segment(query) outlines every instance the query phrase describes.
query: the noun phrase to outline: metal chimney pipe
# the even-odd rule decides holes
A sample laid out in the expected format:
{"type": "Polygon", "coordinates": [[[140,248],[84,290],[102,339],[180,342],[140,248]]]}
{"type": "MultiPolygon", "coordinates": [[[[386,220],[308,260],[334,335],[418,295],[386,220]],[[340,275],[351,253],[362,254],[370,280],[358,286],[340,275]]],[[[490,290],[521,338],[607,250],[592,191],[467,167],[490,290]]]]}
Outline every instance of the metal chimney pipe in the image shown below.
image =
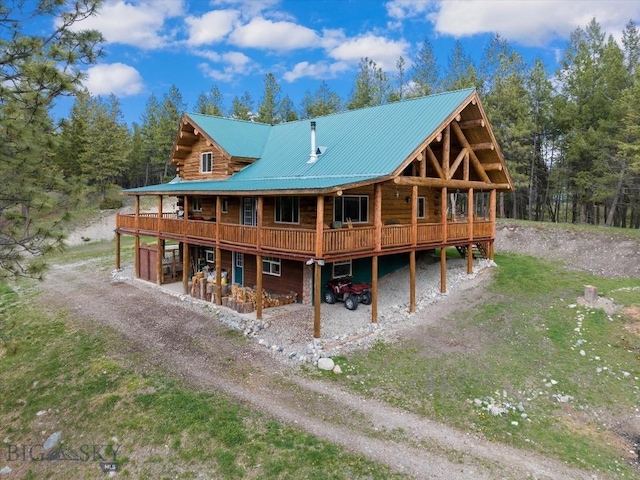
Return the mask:
{"type": "Polygon", "coordinates": [[[311,121],[311,151],[308,163],[314,163],[317,161],[316,146],[316,123],[315,121],[311,121]]]}

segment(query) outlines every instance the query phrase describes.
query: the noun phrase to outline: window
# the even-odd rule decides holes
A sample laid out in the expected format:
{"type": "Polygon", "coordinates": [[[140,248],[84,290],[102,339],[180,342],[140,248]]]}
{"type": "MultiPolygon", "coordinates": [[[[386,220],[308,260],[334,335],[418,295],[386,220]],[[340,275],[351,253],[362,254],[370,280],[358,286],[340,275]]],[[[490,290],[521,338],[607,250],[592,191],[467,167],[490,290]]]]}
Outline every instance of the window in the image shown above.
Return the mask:
{"type": "Polygon", "coordinates": [[[275,223],[299,223],[299,197],[276,197],[275,208],[275,223]]]}
{"type": "Polygon", "coordinates": [[[222,213],[228,213],[229,199],[227,198],[223,198],[222,201],[222,213]]]}
{"type": "Polygon", "coordinates": [[[208,173],[212,172],[212,154],[211,152],[201,153],[201,172],[204,173],[208,173]]]}
{"type": "Polygon", "coordinates": [[[236,253],[236,267],[241,268],[243,268],[244,262],[244,254],[242,253],[236,253]]]}
{"type": "Polygon", "coordinates": [[[337,262],[333,263],[333,278],[348,276],[352,275],[352,260],[347,260],[345,261],[337,262]]]}
{"type": "Polygon", "coordinates": [[[281,259],[272,257],[263,257],[263,273],[268,275],[279,276],[281,275],[281,259]]]}
{"type": "Polygon", "coordinates": [[[425,218],[426,214],[426,201],[425,197],[418,197],[418,207],[417,218],[425,218]]]}
{"type": "Polygon", "coordinates": [[[192,200],[192,211],[197,212],[201,212],[202,210],[202,205],[201,198],[199,197],[194,197],[190,200],[192,200]]]}
{"type": "Polygon", "coordinates": [[[347,222],[348,218],[354,223],[368,223],[368,196],[364,195],[361,196],[349,195],[338,196],[334,198],[334,221],[341,222],[347,222]]]}
{"type": "Polygon", "coordinates": [[[207,263],[215,263],[215,250],[205,250],[205,259],[207,263]]]}

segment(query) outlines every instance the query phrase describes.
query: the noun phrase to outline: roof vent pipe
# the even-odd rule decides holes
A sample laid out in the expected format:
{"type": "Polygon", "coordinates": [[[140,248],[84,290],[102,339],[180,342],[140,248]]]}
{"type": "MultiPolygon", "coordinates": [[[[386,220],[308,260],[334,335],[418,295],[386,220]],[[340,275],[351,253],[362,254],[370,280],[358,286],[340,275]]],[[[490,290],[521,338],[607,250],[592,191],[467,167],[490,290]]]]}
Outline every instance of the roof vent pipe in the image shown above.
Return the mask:
{"type": "Polygon", "coordinates": [[[309,159],[307,163],[314,163],[317,161],[318,157],[316,151],[316,123],[315,121],[311,121],[311,151],[309,159]]]}

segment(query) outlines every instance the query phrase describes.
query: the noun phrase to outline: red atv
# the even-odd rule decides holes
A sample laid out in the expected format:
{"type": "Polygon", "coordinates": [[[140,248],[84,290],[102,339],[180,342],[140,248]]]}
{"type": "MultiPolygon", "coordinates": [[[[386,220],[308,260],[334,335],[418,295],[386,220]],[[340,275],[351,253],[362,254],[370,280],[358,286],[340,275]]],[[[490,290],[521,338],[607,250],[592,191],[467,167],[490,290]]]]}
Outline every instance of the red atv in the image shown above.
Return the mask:
{"type": "Polygon", "coordinates": [[[357,309],[359,302],[369,306],[372,302],[371,285],[363,282],[354,284],[351,276],[347,276],[332,279],[325,284],[325,288],[324,299],[327,304],[335,304],[337,300],[343,301],[346,308],[350,310],[357,309]]]}

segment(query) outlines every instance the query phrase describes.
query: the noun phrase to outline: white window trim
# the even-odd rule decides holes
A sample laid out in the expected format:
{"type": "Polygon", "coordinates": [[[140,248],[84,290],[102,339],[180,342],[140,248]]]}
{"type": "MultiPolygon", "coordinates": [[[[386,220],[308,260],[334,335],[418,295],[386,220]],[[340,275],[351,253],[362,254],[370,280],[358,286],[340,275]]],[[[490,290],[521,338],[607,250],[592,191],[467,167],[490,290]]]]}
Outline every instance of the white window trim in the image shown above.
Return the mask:
{"type": "Polygon", "coordinates": [[[290,197],[293,198],[298,198],[298,213],[297,218],[298,216],[298,221],[294,222],[285,221],[281,220],[277,220],[278,208],[278,199],[287,198],[285,197],[276,197],[274,201],[274,223],[283,224],[287,224],[291,225],[294,224],[299,225],[300,223],[300,201],[299,197],[290,197]]]}
{"type": "Polygon", "coordinates": [[[215,250],[214,250],[209,249],[205,250],[205,259],[207,263],[215,263],[215,250]]]}
{"type": "Polygon", "coordinates": [[[192,211],[195,212],[202,212],[202,200],[198,197],[193,197],[191,198],[192,204],[192,211]]]}
{"type": "Polygon", "coordinates": [[[204,152],[202,153],[201,154],[201,158],[200,169],[201,173],[212,173],[213,165],[213,156],[212,152],[204,152]],[[205,157],[209,155],[210,161],[210,167],[209,171],[204,169],[205,163],[205,157]]]}
{"type": "Polygon", "coordinates": [[[349,265],[349,273],[346,275],[340,275],[341,277],[346,276],[352,276],[353,272],[352,260],[351,259],[344,261],[334,262],[332,265],[332,278],[337,278],[338,276],[336,275],[335,268],[336,265],[342,266],[343,265],[349,265]]]}
{"type": "Polygon", "coordinates": [[[221,213],[228,213],[229,198],[223,198],[222,201],[221,213]]]}
{"type": "Polygon", "coordinates": [[[268,275],[276,276],[280,277],[282,269],[281,262],[281,258],[269,257],[263,257],[262,262],[262,273],[268,275]],[[265,269],[265,264],[269,266],[269,270],[267,272],[265,269]],[[273,267],[277,265],[277,272],[275,272],[273,267]]]}
{"type": "Polygon", "coordinates": [[[237,268],[244,268],[244,254],[239,252],[238,252],[236,254],[236,260],[235,264],[237,268]]]}

